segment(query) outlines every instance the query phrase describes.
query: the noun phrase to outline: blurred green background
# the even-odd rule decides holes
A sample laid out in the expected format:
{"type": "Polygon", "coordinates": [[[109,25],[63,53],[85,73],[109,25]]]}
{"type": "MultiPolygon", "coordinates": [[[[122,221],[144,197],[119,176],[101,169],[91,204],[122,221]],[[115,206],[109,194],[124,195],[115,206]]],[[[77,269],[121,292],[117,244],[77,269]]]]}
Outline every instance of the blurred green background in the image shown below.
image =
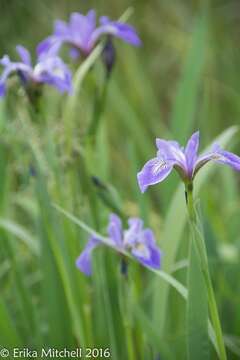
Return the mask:
{"type": "MultiPolygon", "coordinates": [[[[119,257],[108,249],[99,249],[95,255],[95,271],[92,278],[87,278],[75,268],[75,260],[85,244],[88,235],[56,211],[51,204],[57,203],[93,227],[97,226],[86,193],[86,175],[82,158],[85,133],[93,112],[94,99],[103,86],[103,71],[99,60],[83,82],[77,105],[72,113],[68,112],[69,99],[45,87],[41,113],[33,120],[23,94],[16,83],[10,84],[7,98],[0,103],[0,280],[0,345],[9,348],[13,346],[39,348],[43,346],[73,348],[80,346],[111,348],[112,360],[165,359],[186,359],[185,302],[167,284],[136,264],[130,264],[129,279],[124,283],[119,272],[119,257]]],[[[105,111],[102,118],[90,171],[108,186],[114,199],[125,214],[135,216],[140,215],[155,231],[157,240],[164,253],[163,268],[185,284],[187,248],[186,214],[183,187],[176,192],[179,182],[177,175],[173,173],[168,181],[151,188],[144,196],[140,194],[136,181],[136,174],[145,162],[155,154],[155,137],[175,139],[184,144],[194,130],[200,129],[202,150],[217,136],[232,125],[239,125],[240,114],[239,37],[240,2],[236,1],[142,1],[133,1],[1,0],[0,55],[9,54],[15,59],[15,45],[22,44],[34,54],[36,44],[51,33],[54,19],[67,20],[72,11],[84,13],[94,7],[98,14],[117,19],[130,6],[134,11],[128,22],[135,26],[143,42],[143,47],[136,49],[116,39],[117,61],[110,81],[105,111]]],[[[239,275],[240,229],[239,176],[230,169],[211,164],[204,172],[196,187],[201,205],[212,277],[230,359],[240,359],[240,294],[239,275]]],[[[94,198],[94,207],[97,214],[99,231],[104,234],[110,210],[96,191],[94,198]]],[[[240,155],[239,138],[239,133],[226,137],[226,147],[240,155]]],[[[66,55],[65,59],[74,72],[79,64],[72,64],[66,55]]],[[[215,359],[216,355],[212,349],[210,358],[215,359]]]]}

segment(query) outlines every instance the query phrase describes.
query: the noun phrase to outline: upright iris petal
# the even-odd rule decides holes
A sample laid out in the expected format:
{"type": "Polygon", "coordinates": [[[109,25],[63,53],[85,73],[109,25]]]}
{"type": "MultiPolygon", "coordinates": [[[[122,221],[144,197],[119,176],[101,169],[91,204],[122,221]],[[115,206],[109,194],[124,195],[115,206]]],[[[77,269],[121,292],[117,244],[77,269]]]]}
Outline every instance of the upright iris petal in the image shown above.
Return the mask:
{"type": "Polygon", "coordinates": [[[110,239],[112,240],[116,247],[120,248],[123,246],[122,237],[122,224],[121,220],[117,215],[113,214],[111,214],[109,218],[108,233],[110,239]]]}
{"type": "Polygon", "coordinates": [[[197,159],[197,154],[199,146],[199,131],[198,131],[194,133],[188,141],[188,142],[185,149],[186,163],[187,170],[189,178],[190,176],[191,178],[193,174],[193,170],[197,159]]]}
{"type": "MultiPolygon", "coordinates": [[[[141,42],[135,30],[132,26],[123,23],[119,21],[112,21],[107,17],[100,17],[100,26],[97,27],[96,20],[96,14],[94,10],[90,10],[85,16],[79,13],[72,13],[70,17],[69,24],[59,20],[55,22],[54,33],[48,37],[39,44],[37,49],[38,55],[42,57],[51,55],[52,56],[57,54],[64,43],[68,44],[71,48],[75,48],[79,50],[80,54],[86,56],[91,52],[102,35],[111,35],[119,38],[126,42],[135,46],[139,46],[141,42]]],[[[77,55],[76,51],[73,55],[77,55]]]]}
{"type": "Polygon", "coordinates": [[[197,173],[201,167],[211,160],[215,161],[215,162],[228,165],[235,170],[240,171],[240,157],[230,152],[221,149],[219,145],[214,145],[211,151],[208,153],[198,156],[199,138],[199,132],[195,132],[190,138],[184,150],[176,141],[168,141],[161,139],[156,139],[157,150],[157,157],[150,160],[144,165],[142,169],[137,175],[138,183],[141,191],[145,192],[149,185],[153,185],[162,181],[170,174],[173,168],[176,169],[183,181],[186,183],[192,182],[197,173]]]}
{"type": "Polygon", "coordinates": [[[31,56],[28,50],[24,47],[20,45],[18,45],[17,47],[16,45],[16,50],[18,53],[22,61],[25,65],[27,65],[31,67],[31,56]]]}

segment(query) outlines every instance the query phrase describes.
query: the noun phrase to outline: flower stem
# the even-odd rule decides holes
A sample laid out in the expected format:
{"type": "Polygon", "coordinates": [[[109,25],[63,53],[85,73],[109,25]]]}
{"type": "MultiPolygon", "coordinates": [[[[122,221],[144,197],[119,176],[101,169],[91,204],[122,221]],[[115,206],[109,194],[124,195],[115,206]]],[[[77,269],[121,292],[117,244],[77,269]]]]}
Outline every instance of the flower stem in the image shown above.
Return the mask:
{"type": "Polygon", "coordinates": [[[131,313],[132,315],[131,304],[131,290],[129,280],[127,276],[127,274],[123,274],[121,271],[120,278],[121,276],[119,283],[119,290],[120,310],[121,314],[124,328],[127,348],[128,359],[131,360],[135,360],[135,353],[133,343],[133,337],[132,326],[131,322],[132,318],[131,313]]]}
{"type": "Polygon", "coordinates": [[[188,210],[189,216],[191,222],[196,223],[196,213],[194,208],[193,195],[193,186],[192,182],[188,183],[187,183],[185,187],[185,194],[186,202],[188,210]]]}
{"type": "Polygon", "coordinates": [[[219,356],[220,360],[226,360],[227,358],[223,337],[223,335],[220,321],[216,302],[213,288],[209,270],[206,248],[204,238],[200,227],[198,221],[198,219],[194,205],[193,196],[193,184],[188,182],[185,186],[185,190],[186,202],[188,210],[190,222],[191,231],[192,231],[193,238],[196,242],[197,247],[201,265],[201,269],[203,273],[205,283],[208,295],[208,303],[210,314],[215,332],[217,344],[218,344],[219,356]]]}
{"type": "Polygon", "coordinates": [[[96,95],[93,113],[93,115],[88,129],[87,136],[91,141],[96,141],[96,136],[100,123],[100,121],[105,109],[106,100],[107,98],[108,86],[110,78],[105,78],[104,81],[103,87],[101,92],[98,96],[96,95]]]}

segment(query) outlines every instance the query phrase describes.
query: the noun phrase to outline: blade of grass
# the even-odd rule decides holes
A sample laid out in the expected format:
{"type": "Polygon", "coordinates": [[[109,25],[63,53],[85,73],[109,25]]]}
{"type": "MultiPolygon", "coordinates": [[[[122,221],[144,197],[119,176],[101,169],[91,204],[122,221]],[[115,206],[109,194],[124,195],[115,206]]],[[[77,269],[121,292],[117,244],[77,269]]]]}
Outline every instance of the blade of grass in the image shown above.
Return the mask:
{"type": "Polygon", "coordinates": [[[209,359],[208,336],[208,301],[206,288],[197,249],[196,246],[196,242],[194,236],[190,241],[190,261],[188,271],[188,288],[187,311],[187,336],[188,358],[190,360],[205,360],[209,359]]]}
{"type": "Polygon", "coordinates": [[[202,16],[199,20],[198,18],[196,24],[192,39],[192,45],[188,54],[186,63],[184,67],[182,76],[178,85],[178,89],[173,108],[170,124],[170,126],[173,137],[178,139],[180,143],[185,141],[185,135],[191,133],[194,122],[194,113],[196,109],[197,98],[199,87],[201,80],[201,75],[205,60],[205,54],[207,34],[207,20],[206,16],[202,16]]]}

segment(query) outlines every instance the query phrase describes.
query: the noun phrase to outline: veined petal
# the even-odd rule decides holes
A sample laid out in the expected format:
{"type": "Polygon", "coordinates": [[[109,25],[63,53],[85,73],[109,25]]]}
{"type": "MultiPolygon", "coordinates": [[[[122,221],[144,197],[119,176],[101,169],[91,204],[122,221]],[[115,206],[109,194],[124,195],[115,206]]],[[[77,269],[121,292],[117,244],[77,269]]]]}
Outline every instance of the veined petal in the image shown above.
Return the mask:
{"type": "Polygon", "coordinates": [[[131,252],[134,257],[141,263],[146,266],[148,266],[154,268],[160,268],[161,260],[161,254],[160,250],[157,246],[155,240],[153,232],[149,229],[144,229],[146,230],[143,230],[138,240],[135,245],[132,249],[131,252]]]}
{"type": "Polygon", "coordinates": [[[76,261],[76,265],[80,271],[82,271],[85,275],[90,276],[92,273],[92,269],[91,258],[92,252],[101,242],[98,238],[94,237],[91,237],[88,242],[85,248],[79,257],[76,261]]]}
{"type": "Polygon", "coordinates": [[[162,181],[169,175],[172,170],[173,166],[173,162],[167,162],[164,160],[158,157],[157,157],[148,161],[144,166],[141,171],[137,174],[137,178],[138,182],[141,192],[145,192],[149,185],[153,185],[158,183],[162,181]]]}
{"type": "Polygon", "coordinates": [[[188,176],[192,178],[194,166],[197,159],[197,154],[199,146],[199,131],[197,131],[191,136],[185,148],[185,153],[187,168],[188,176]]]}
{"type": "Polygon", "coordinates": [[[24,47],[20,45],[16,46],[16,49],[23,63],[29,66],[31,66],[31,56],[28,50],[24,47]]]}
{"type": "Polygon", "coordinates": [[[123,236],[122,223],[120,218],[115,214],[111,214],[109,218],[108,233],[109,237],[113,242],[116,246],[116,247],[121,248],[123,245],[123,236]]]}
{"type": "Polygon", "coordinates": [[[217,144],[216,143],[213,147],[212,151],[208,153],[198,157],[195,167],[194,172],[194,177],[201,167],[211,160],[221,164],[225,164],[231,167],[236,171],[240,171],[240,157],[231,152],[226,151],[220,148],[221,147],[217,144]]]}

